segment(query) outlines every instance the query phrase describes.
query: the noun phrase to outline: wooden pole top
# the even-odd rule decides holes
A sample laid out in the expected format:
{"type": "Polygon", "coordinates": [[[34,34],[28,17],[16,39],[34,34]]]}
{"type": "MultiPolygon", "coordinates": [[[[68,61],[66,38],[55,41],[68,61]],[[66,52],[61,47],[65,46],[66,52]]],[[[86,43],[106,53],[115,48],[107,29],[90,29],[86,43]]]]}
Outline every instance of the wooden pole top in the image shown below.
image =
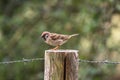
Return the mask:
{"type": "Polygon", "coordinates": [[[79,66],[78,59],[78,50],[64,49],[66,50],[61,49],[59,50],[45,50],[45,69],[44,76],[44,80],[78,80],[78,64],[79,66]]]}
{"type": "Polygon", "coordinates": [[[61,49],[59,50],[45,50],[45,70],[44,75],[45,73],[44,78],[44,80],[78,80],[78,64],[79,66],[78,61],[78,50],[64,49],[66,50],[61,49]]]}
{"type": "Polygon", "coordinates": [[[72,49],[68,50],[70,49],[62,50],[63,49],[59,50],[45,50],[45,52],[73,52],[77,53],[79,51],[77,50],[70,50],[72,49]]]}

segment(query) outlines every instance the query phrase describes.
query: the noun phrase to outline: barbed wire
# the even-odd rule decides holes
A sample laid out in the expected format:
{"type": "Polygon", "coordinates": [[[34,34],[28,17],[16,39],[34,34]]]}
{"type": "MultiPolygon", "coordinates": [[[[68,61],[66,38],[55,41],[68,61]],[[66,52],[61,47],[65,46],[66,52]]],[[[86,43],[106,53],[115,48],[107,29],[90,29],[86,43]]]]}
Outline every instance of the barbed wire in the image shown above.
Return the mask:
{"type": "MultiPolygon", "coordinates": [[[[0,64],[7,64],[20,63],[32,62],[37,61],[43,61],[45,59],[43,58],[36,58],[28,59],[22,58],[24,59],[11,61],[6,61],[0,62],[0,64]]],[[[102,64],[120,64],[120,62],[114,61],[110,61],[106,60],[102,61],[93,60],[89,60],[79,59],[79,62],[82,63],[89,63],[102,64]]]]}
{"type": "Polygon", "coordinates": [[[79,59],[79,62],[82,63],[95,63],[99,64],[97,63],[104,64],[120,64],[120,62],[113,61],[109,61],[107,60],[101,61],[91,60],[87,60],[79,59]]]}
{"type": "Polygon", "coordinates": [[[22,58],[24,59],[12,61],[8,61],[0,62],[0,64],[7,64],[20,63],[24,63],[28,62],[39,61],[44,60],[44,58],[40,58],[28,59],[22,58]]]}

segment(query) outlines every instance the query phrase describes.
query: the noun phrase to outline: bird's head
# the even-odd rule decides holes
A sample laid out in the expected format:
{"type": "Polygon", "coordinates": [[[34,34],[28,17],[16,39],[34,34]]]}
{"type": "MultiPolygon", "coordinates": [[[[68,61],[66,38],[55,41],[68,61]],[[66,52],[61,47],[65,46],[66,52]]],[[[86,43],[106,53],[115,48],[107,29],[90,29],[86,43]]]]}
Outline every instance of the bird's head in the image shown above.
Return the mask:
{"type": "Polygon", "coordinates": [[[46,42],[46,39],[50,36],[50,32],[46,31],[45,31],[41,34],[41,38],[43,38],[46,42]]]}

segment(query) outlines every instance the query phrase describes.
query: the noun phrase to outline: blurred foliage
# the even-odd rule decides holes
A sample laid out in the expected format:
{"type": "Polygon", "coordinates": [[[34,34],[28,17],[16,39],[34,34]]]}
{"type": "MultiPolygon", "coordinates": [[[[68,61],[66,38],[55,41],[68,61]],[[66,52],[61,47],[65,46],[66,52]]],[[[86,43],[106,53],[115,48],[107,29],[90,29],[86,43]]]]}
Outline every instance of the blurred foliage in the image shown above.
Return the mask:
{"type": "MultiPolygon", "coordinates": [[[[71,40],[60,48],[65,49],[77,49],[79,50],[79,54],[81,59],[96,60],[105,60],[120,61],[120,57],[119,59],[120,53],[120,1],[118,0],[64,0],[55,0],[49,1],[51,0],[0,0],[0,61],[19,60],[17,59],[28,58],[44,57],[44,51],[53,47],[51,47],[46,44],[41,40],[40,35],[43,31],[58,32],[56,33],[68,34],[79,33],[80,35],[79,37],[71,39],[71,40]]],[[[44,73],[44,63],[45,62],[42,61],[38,62],[34,62],[25,64],[23,63],[19,63],[7,65],[0,65],[0,80],[43,80],[44,73]]],[[[80,63],[79,79],[82,80],[120,80],[120,65],[92,64],[86,64],[80,63]]]]}

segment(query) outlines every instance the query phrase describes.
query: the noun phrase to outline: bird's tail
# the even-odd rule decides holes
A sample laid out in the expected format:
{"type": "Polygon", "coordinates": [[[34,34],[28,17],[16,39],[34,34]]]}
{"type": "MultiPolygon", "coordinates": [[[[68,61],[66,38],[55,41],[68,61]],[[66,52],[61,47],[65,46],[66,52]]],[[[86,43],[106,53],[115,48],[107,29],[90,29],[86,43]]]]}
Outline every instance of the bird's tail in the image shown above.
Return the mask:
{"type": "Polygon", "coordinates": [[[78,34],[74,34],[70,35],[70,38],[76,36],[80,35],[78,34]]]}

